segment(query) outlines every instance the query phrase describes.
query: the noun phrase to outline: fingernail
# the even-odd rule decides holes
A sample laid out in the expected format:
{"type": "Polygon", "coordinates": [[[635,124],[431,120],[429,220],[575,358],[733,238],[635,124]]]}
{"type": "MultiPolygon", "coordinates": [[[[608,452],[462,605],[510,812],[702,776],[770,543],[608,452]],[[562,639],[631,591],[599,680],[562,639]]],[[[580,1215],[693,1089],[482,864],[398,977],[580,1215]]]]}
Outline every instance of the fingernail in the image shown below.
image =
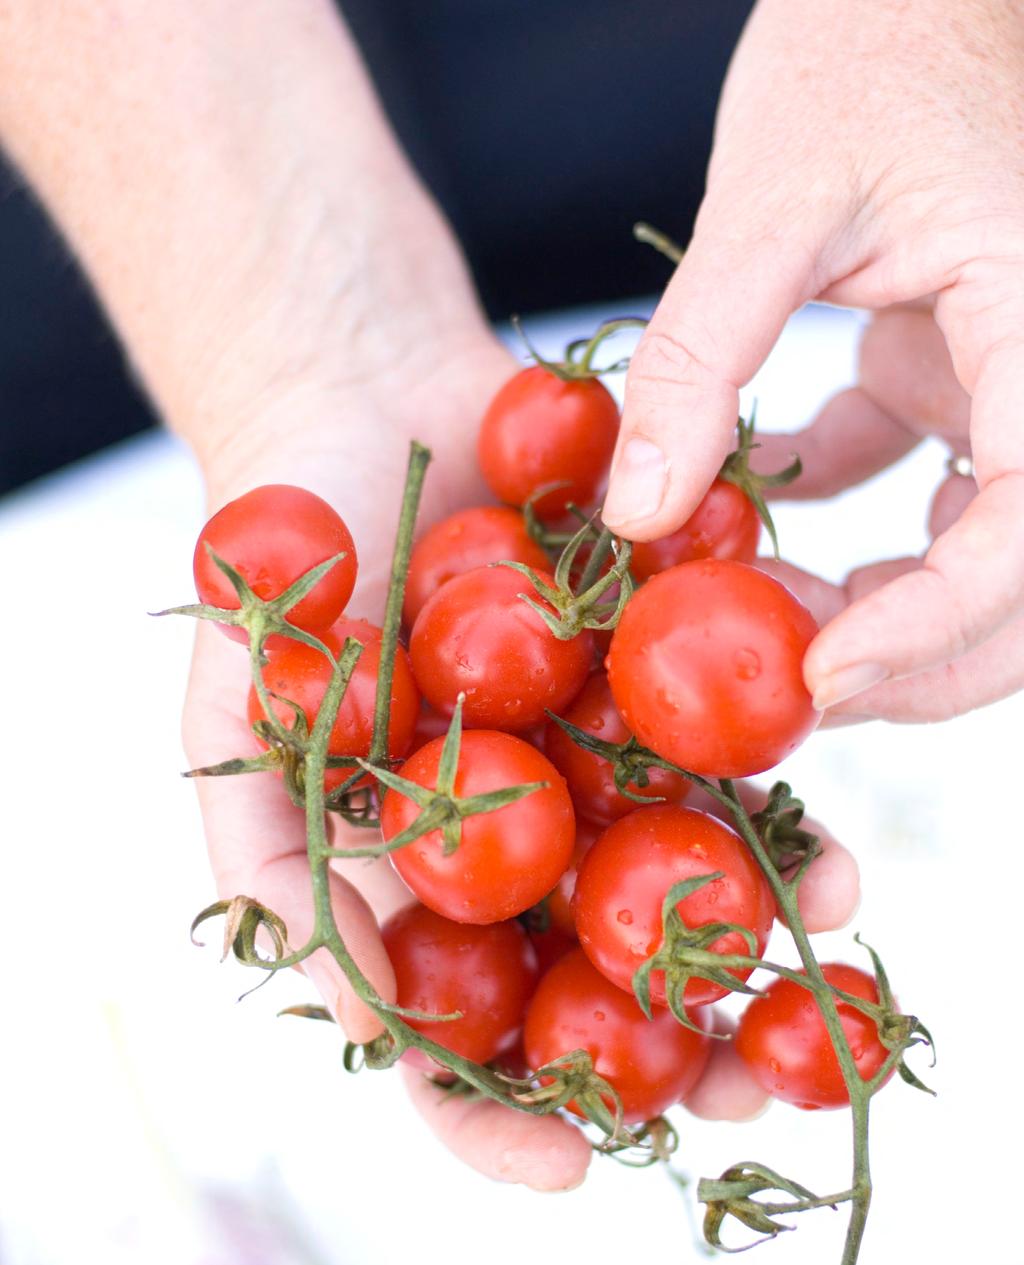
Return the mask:
{"type": "Polygon", "coordinates": [[[613,468],[608,494],[603,509],[603,517],[606,522],[621,525],[648,518],[660,508],[667,487],[668,463],[662,450],[648,439],[634,435],[626,443],[613,468]]]}
{"type": "Polygon", "coordinates": [[[870,662],[853,665],[837,670],[823,680],[817,687],[813,695],[813,706],[818,710],[824,710],[848,699],[887,679],[890,675],[889,669],[880,664],[870,662]]]}

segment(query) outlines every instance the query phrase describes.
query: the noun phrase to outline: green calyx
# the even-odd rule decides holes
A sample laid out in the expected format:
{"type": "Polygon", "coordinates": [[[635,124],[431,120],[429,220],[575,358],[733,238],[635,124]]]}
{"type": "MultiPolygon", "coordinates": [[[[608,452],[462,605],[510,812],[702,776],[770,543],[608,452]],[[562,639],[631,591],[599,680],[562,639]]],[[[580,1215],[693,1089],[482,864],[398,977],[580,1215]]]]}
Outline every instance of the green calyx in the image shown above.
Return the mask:
{"type": "Polygon", "coordinates": [[[736,486],[745,494],[754,506],[771,539],[775,558],[779,557],[778,537],[773,520],[764,495],[765,489],[787,485],[799,477],[802,467],[800,459],[796,456],[788,467],[772,475],[760,475],[750,468],[750,454],[760,446],[755,440],[756,405],[748,419],[739,418],[737,424],[738,441],[736,450],[727,457],[719,473],[719,478],[736,486]]]}
{"type": "Polygon", "coordinates": [[[375,857],[393,852],[436,830],[440,830],[443,838],[443,855],[450,856],[461,845],[463,820],[475,815],[496,811],[547,787],[547,782],[536,782],[503,788],[467,797],[458,797],[455,792],[462,733],[462,712],[464,696],[460,694],[443,746],[438,768],[436,788],[432,790],[390,771],[372,765],[366,761],[357,762],[367,771],[373,773],[381,784],[413,801],[421,810],[410,826],[381,846],[345,850],[344,855],[350,857],[375,857]]]}
{"type": "Polygon", "coordinates": [[[835,1207],[854,1198],[852,1190],[820,1198],[803,1186],[758,1163],[742,1163],[728,1168],[719,1179],[701,1179],[698,1186],[697,1199],[706,1204],[704,1235],[706,1242],[716,1249],[729,1253],[740,1252],[794,1228],[776,1221],[777,1217],[824,1207],[835,1207]],[[740,1247],[726,1246],[721,1239],[721,1228],[729,1216],[762,1237],[740,1247]],[[759,1201],[753,1196],[775,1190],[792,1198],[784,1201],[759,1201]]]}
{"type": "Polygon", "coordinates": [[[650,973],[656,970],[664,973],[666,1001],[671,1012],[681,1025],[704,1035],[706,1031],[691,1020],[685,1009],[684,996],[687,985],[694,979],[706,980],[727,990],[758,996],[758,990],[749,987],[723,966],[719,956],[710,947],[727,934],[734,933],[742,937],[752,957],[757,954],[757,940],[750,930],[737,924],[722,922],[710,922],[691,928],[682,919],[676,906],[690,895],[724,876],[722,871],[678,881],[667,892],[662,906],[663,942],[661,947],[637,969],[632,978],[633,990],[639,1005],[648,1019],[652,1018],[650,973]]]}
{"type": "Polygon", "coordinates": [[[595,537],[592,522],[588,520],[568,541],[558,561],[552,583],[525,564],[508,561],[491,564],[511,568],[525,576],[544,605],[528,594],[519,594],[520,598],[538,614],[552,633],[561,640],[570,640],[586,629],[613,630],[634,590],[634,583],[629,572],[632,547],[630,542],[614,537],[606,528],[599,532],[578,583],[574,587],[572,580],[573,567],[581,546],[595,537]],[[603,575],[599,573],[610,551],[614,558],[613,564],[603,575]],[[605,596],[617,585],[619,593],[613,598],[605,596]]]}
{"type": "Polygon", "coordinates": [[[608,762],[612,767],[615,786],[619,793],[641,806],[663,803],[665,797],[638,793],[650,784],[649,769],[664,767],[665,762],[641,745],[632,736],[619,745],[599,738],[547,710],[546,715],[567,734],[576,745],[608,762]]]}
{"type": "Polygon", "coordinates": [[[216,566],[227,577],[239,598],[240,605],[238,610],[223,609],[200,603],[179,606],[153,613],[159,616],[178,614],[244,628],[248,633],[250,645],[256,647],[256,653],[261,656],[267,637],[277,634],[299,641],[320,651],[333,661],[330,651],[318,638],[288,622],[285,616],[347,555],[342,552],[313,567],[275,598],[265,600],[256,595],[240,572],[214,552],[208,542],[205,547],[216,566]]]}
{"type": "Polygon", "coordinates": [[[513,315],[511,322],[530,356],[536,364],[563,381],[581,381],[598,378],[604,374],[622,372],[628,368],[630,357],[623,357],[603,366],[595,365],[595,358],[604,343],[610,338],[626,329],[645,329],[648,322],[644,317],[620,317],[602,322],[591,338],[574,340],[567,345],[563,359],[559,361],[548,360],[542,356],[530,342],[518,317],[513,315]]]}

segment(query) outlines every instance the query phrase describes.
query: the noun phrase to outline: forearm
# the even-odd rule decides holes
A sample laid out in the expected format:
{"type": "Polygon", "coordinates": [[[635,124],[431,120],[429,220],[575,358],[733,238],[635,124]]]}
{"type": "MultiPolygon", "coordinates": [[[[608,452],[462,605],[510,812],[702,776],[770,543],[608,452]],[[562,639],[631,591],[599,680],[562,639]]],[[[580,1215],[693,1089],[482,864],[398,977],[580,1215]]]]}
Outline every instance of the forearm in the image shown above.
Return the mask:
{"type": "Polygon", "coordinates": [[[226,414],[248,411],[253,393],[286,394],[315,362],[343,375],[375,337],[369,317],[409,291],[430,295],[433,318],[443,323],[445,302],[456,325],[474,311],[456,247],[395,143],[348,34],[326,0],[176,0],[172,6],[133,0],[37,5],[28,0],[6,0],[0,7],[0,136],[82,259],[160,411],[205,457],[226,414]]]}

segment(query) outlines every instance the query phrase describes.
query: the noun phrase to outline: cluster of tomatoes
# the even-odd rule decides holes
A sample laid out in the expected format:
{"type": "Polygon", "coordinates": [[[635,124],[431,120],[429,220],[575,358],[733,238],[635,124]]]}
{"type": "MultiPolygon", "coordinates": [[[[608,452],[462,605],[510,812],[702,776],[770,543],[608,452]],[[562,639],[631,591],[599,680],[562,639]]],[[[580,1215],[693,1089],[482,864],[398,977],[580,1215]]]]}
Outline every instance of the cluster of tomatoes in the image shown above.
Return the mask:
{"type": "MultiPolygon", "coordinates": [[[[326,792],[345,784],[377,796],[382,840],[410,839],[388,855],[416,900],[382,928],[402,1007],[438,1017],[409,1023],[453,1052],[476,1062],[546,1068],[571,1051],[585,1051],[629,1123],[649,1120],[688,1096],[710,1052],[710,1006],[751,970],[675,972],[664,904],[669,889],[692,880],[674,911],[683,931],[722,926],[705,948],[713,954],[762,955],[777,912],[770,885],[740,835],[716,816],[684,805],[692,783],[677,768],[711,778],[744,777],[767,770],[800,745],[818,721],[802,679],[801,661],[816,628],[812,617],[782,585],[751,565],[760,533],[758,510],[739,479],[717,479],[690,520],[671,536],[633,548],[628,567],[610,575],[621,545],[588,577],[594,607],[555,570],[548,548],[577,506],[593,506],[608,472],[618,429],[616,402],[595,377],[574,372],[571,360],[560,373],[542,364],[520,371],[494,398],[481,425],[480,470],[501,505],[465,509],[426,530],[413,549],[404,596],[405,643],[397,648],[391,690],[385,787],[353,782],[351,766],[327,769],[326,792]],[[461,735],[456,768],[445,776],[446,734],[455,713],[461,735]],[[514,786],[522,793],[483,812],[473,802],[514,786]],[[617,627],[607,627],[617,588],[620,580],[617,627]],[[624,764],[641,747],[655,758],[624,764]]],[[[213,555],[229,563],[260,599],[274,599],[315,565],[342,555],[286,618],[338,655],[347,637],[364,646],[329,734],[329,756],[365,759],[371,749],[383,630],[343,614],[356,578],[356,550],[343,520],[320,498],[296,487],[259,487],[223,508],[204,528],[195,552],[195,577],[202,603],[237,611],[240,597],[213,555]]],[[[810,992],[781,979],[750,1004],[739,1025],[736,1048],[769,1093],[805,1107],[836,1107],[848,1101],[839,1065],[810,992]]],[[[320,648],[277,634],[266,643],[262,691],[249,691],[248,718],[265,737],[267,721],[311,729],[334,667],[320,648]]],[[[887,1057],[873,1020],[844,1002],[838,1007],[862,1076],[869,1078],[887,1057]]],[[[849,994],[877,1002],[875,981],[853,967],[834,965],[825,977],[849,994]]]]}

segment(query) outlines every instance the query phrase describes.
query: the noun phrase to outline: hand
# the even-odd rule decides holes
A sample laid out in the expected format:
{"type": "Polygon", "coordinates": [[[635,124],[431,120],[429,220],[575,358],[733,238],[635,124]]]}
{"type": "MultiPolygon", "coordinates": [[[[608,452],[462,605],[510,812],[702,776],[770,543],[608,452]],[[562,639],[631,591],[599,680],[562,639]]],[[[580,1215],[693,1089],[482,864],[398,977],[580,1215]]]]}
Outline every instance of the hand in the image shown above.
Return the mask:
{"type": "Polygon", "coordinates": [[[884,563],[856,574],[839,591],[785,574],[827,624],[808,650],[804,676],[818,706],[899,720],[940,718],[998,698],[1024,684],[1024,434],[1013,410],[1024,389],[1024,222],[1019,137],[1024,115],[1024,16],[1001,0],[916,0],[896,7],[882,0],[760,0],[738,49],[723,94],[707,192],[690,246],[634,356],[605,516],[610,526],[633,539],[652,539],[675,529],[693,510],[731,445],[740,387],[754,375],[793,310],[813,298],[878,309],[912,303],[880,316],[864,341],[860,387],[835,398],[795,444],[809,467],[795,493],[825,496],[895,460],[929,430],[947,436],[955,451],[973,456],[979,494],[972,499],[968,479],[958,478],[941,490],[932,519],[938,534],[924,559],[884,563]]]}

